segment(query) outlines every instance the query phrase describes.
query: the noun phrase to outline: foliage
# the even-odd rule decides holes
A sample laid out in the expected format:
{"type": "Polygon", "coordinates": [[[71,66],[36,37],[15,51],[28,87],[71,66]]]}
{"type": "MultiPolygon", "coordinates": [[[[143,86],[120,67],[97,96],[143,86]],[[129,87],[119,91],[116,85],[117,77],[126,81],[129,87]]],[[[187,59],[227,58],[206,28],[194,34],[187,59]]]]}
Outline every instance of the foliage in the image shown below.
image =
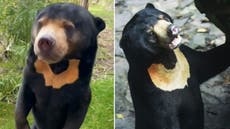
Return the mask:
{"type": "Polygon", "coordinates": [[[21,77],[22,69],[29,45],[31,32],[31,28],[36,12],[41,8],[46,5],[44,1],[30,0],[31,1],[25,0],[19,0],[15,1],[0,1],[0,15],[3,17],[0,17],[0,43],[1,41],[0,47],[6,48],[0,51],[1,58],[0,63],[0,90],[0,99],[8,102],[12,102],[15,98],[15,94],[17,91],[21,81],[21,77]]]}
{"type": "Polygon", "coordinates": [[[0,15],[2,16],[0,20],[1,22],[0,26],[2,27],[0,29],[4,31],[7,35],[3,35],[6,36],[8,39],[8,41],[16,41],[17,44],[18,40],[21,44],[21,42],[28,43],[30,40],[30,34],[31,28],[33,21],[35,15],[37,11],[38,10],[45,5],[43,2],[43,1],[32,0],[28,1],[29,0],[23,1],[25,0],[21,0],[19,1],[9,2],[3,1],[0,3],[1,13],[0,15]]]}

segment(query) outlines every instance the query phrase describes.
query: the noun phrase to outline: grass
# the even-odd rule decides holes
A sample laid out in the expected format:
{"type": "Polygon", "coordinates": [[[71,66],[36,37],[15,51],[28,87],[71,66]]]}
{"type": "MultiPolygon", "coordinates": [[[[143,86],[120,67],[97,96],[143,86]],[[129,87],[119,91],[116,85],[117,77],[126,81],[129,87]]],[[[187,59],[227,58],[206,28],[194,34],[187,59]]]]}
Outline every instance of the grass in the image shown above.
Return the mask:
{"type": "Polygon", "coordinates": [[[104,80],[98,80],[93,82],[91,87],[92,89],[92,99],[90,107],[83,125],[81,129],[113,129],[113,121],[114,123],[113,116],[113,101],[111,101],[111,97],[112,99],[114,94],[113,87],[113,80],[111,77],[110,79],[104,80]]]}
{"type": "Polygon", "coordinates": [[[113,21],[114,23],[113,18],[114,16],[112,8],[111,10],[106,10],[105,12],[104,8],[105,10],[105,7],[98,5],[94,5],[89,7],[90,12],[96,16],[103,18],[103,20],[105,20],[107,27],[108,28],[113,30],[113,21]]]}
{"type": "Polygon", "coordinates": [[[8,104],[0,102],[0,110],[1,108],[0,115],[0,129],[11,129],[15,128],[14,125],[14,120],[13,122],[14,118],[14,112],[11,111],[14,111],[14,105],[12,104],[8,104]]]}
{"type": "MultiPolygon", "coordinates": [[[[113,129],[113,100],[114,100],[113,96],[114,92],[113,87],[113,50],[113,10],[105,10],[105,6],[95,5],[90,5],[89,10],[96,16],[98,16],[105,20],[107,26],[106,28],[99,37],[99,46],[96,63],[94,69],[94,75],[91,82],[92,96],[92,100],[85,120],[83,124],[81,129],[113,129]]],[[[0,36],[0,129],[14,129],[14,105],[19,86],[21,85],[22,70],[25,59],[27,52],[29,46],[27,42],[21,40],[17,40],[18,42],[14,43],[13,39],[8,40],[4,39],[0,36]],[[8,46],[1,45],[5,43],[5,41],[8,46]],[[8,53],[1,54],[6,51],[8,53]],[[8,43],[9,40],[12,43],[8,43]],[[8,49],[8,51],[4,50],[8,49]]],[[[2,33],[11,35],[7,33],[0,29],[0,35],[2,33]]],[[[31,114],[29,117],[30,123],[33,120],[31,114]]],[[[1,23],[4,19],[0,19],[1,23]]],[[[28,33],[27,31],[23,33],[28,33]]],[[[2,5],[0,9],[1,10],[2,5]]]]}
{"type": "MultiPolygon", "coordinates": [[[[111,77],[104,80],[99,80],[93,81],[91,82],[92,94],[92,100],[85,120],[81,128],[82,129],[113,129],[113,93],[113,80],[111,77]]],[[[8,104],[1,102],[0,103],[0,110],[1,108],[0,115],[0,129],[11,129],[15,128],[14,117],[14,105],[12,104],[8,104]]],[[[31,124],[32,122],[32,116],[30,114],[29,118],[31,124]]]]}

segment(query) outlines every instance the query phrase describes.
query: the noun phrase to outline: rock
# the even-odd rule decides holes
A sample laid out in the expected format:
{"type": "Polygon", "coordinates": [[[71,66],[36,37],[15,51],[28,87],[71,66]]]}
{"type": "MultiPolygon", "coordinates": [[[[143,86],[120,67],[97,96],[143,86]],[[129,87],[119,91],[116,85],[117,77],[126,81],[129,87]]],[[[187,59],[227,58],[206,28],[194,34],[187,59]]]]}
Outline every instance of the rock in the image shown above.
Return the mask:
{"type": "Polygon", "coordinates": [[[210,28],[209,26],[210,30],[210,34],[217,35],[223,35],[223,32],[213,24],[211,22],[210,28]]]}
{"type": "MultiPolygon", "coordinates": [[[[201,90],[207,90],[202,88],[205,88],[205,86],[208,86],[212,87],[216,85],[221,84],[223,81],[223,77],[220,75],[218,75],[210,79],[202,84],[201,85],[201,90]]],[[[208,88],[209,88],[210,87],[208,87],[208,88]]]]}
{"type": "Polygon", "coordinates": [[[140,0],[142,1],[138,0],[126,0],[126,2],[129,7],[136,6],[146,5],[148,3],[152,3],[152,0],[140,0]]]}
{"type": "Polygon", "coordinates": [[[127,110],[131,109],[132,105],[126,98],[127,90],[129,90],[127,79],[128,65],[126,59],[118,57],[116,57],[115,68],[116,66],[115,86],[116,84],[115,93],[116,98],[115,100],[116,112],[129,111],[127,110]]]}
{"type": "Polygon", "coordinates": [[[123,29],[123,28],[131,18],[132,17],[132,13],[130,11],[126,10],[116,10],[115,19],[116,17],[115,23],[116,29],[115,27],[116,31],[122,31],[123,29]]]}
{"type": "MultiPolygon", "coordinates": [[[[131,94],[129,90],[126,91],[126,96],[125,97],[127,101],[131,104],[132,104],[132,101],[131,94]]],[[[134,108],[131,106],[133,105],[131,105],[129,109],[129,110],[134,111],[134,108]]]]}
{"type": "Polygon", "coordinates": [[[180,2],[180,6],[179,7],[183,9],[184,8],[190,5],[191,4],[193,4],[193,0],[182,0],[184,1],[180,2]]]}
{"type": "Polygon", "coordinates": [[[205,129],[226,129],[230,128],[229,118],[230,114],[230,85],[224,85],[223,82],[224,78],[223,77],[227,72],[229,76],[229,69],[226,71],[202,84],[201,88],[202,96],[204,104],[205,114],[205,129]]]}
{"type": "Polygon", "coordinates": [[[134,115],[130,114],[128,115],[127,115],[123,118],[125,119],[116,119],[115,121],[116,129],[134,129],[135,127],[134,128],[134,123],[135,119],[134,121],[134,115]]]}
{"type": "Polygon", "coordinates": [[[128,9],[132,12],[130,13],[134,14],[139,11],[145,7],[145,4],[141,4],[143,5],[131,6],[128,7],[128,9]]]}
{"type": "MultiPolygon", "coordinates": [[[[179,16],[183,16],[190,15],[195,16],[193,15],[197,14],[196,8],[193,6],[189,6],[181,10],[178,10],[178,14],[175,15],[179,16]]],[[[193,5],[194,5],[194,4],[193,3],[193,5]]]]}
{"type": "Polygon", "coordinates": [[[225,36],[223,35],[218,36],[216,35],[209,34],[206,38],[206,39],[208,42],[208,44],[212,45],[219,46],[225,43],[225,36]]]}
{"type": "Polygon", "coordinates": [[[174,1],[176,0],[160,0],[157,2],[156,3],[157,6],[156,7],[163,11],[170,10],[175,10],[175,7],[176,9],[179,5],[179,3],[177,2],[174,1]]]}
{"type": "Polygon", "coordinates": [[[124,57],[125,57],[123,51],[120,47],[119,42],[120,44],[120,40],[121,34],[117,32],[115,38],[115,56],[124,57]]]}
{"type": "Polygon", "coordinates": [[[118,6],[118,5],[123,6],[125,5],[125,0],[115,0],[115,5],[118,6]]]}
{"type": "Polygon", "coordinates": [[[184,18],[176,19],[174,20],[174,24],[179,27],[182,27],[183,26],[188,22],[189,18],[190,17],[182,17],[184,18]]]}
{"type": "Polygon", "coordinates": [[[220,45],[224,44],[226,39],[224,35],[221,36],[220,35],[218,39],[217,37],[214,41],[214,42],[216,46],[220,46],[220,45]]]}
{"type": "Polygon", "coordinates": [[[213,24],[211,24],[209,28],[210,28],[210,33],[208,34],[213,35],[215,35],[216,39],[215,40],[215,44],[218,46],[224,43],[225,41],[226,40],[223,32],[213,24]]]}
{"type": "Polygon", "coordinates": [[[206,36],[204,34],[198,33],[194,35],[192,41],[189,45],[190,47],[194,49],[198,47],[198,46],[205,47],[206,46],[205,39],[206,36]]]}

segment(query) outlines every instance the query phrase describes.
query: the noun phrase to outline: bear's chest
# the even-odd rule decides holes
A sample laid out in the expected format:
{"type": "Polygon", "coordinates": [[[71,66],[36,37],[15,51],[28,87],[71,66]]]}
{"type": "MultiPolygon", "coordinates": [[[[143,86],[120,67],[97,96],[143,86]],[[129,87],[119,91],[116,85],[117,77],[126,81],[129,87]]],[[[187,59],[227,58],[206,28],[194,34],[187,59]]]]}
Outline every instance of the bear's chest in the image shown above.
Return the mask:
{"type": "Polygon", "coordinates": [[[181,53],[179,49],[175,49],[177,50],[174,50],[177,60],[177,62],[174,68],[172,69],[167,69],[161,64],[153,64],[147,69],[149,77],[154,85],[164,91],[171,91],[185,88],[188,84],[188,82],[187,82],[190,77],[190,72],[189,65],[186,58],[185,57],[182,52],[181,53]]]}
{"type": "Polygon", "coordinates": [[[64,86],[68,84],[72,84],[73,83],[77,80],[78,80],[79,76],[79,69],[78,71],[79,63],[81,61],[77,60],[74,59],[69,61],[69,65],[67,69],[64,71],[58,74],[53,73],[49,65],[43,61],[41,60],[36,60],[35,65],[36,72],[42,75],[45,84],[42,84],[48,87],[49,86],[55,89],[59,89],[64,86]]]}

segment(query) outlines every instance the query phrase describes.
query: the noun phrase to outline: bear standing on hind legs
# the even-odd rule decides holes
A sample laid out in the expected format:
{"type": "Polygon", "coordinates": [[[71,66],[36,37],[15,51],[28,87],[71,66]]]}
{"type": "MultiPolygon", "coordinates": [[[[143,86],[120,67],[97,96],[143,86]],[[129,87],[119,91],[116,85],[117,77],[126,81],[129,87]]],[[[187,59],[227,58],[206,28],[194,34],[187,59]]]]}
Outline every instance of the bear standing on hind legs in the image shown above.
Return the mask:
{"type": "Polygon", "coordinates": [[[128,80],[135,111],[135,129],[204,129],[204,123],[203,104],[199,87],[201,83],[205,81],[226,69],[230,64],[230,60],[223,58],[230,54],[230,47],[227,39],[225,44],[215,48],[206,52],[199,52],[191,49],[184,45],[179,45],[181,39],[180,38],[178,28],[173,25],[173,21],[169,15],[157,9],[151,4],[147,4],[144,9],[136,13],[132,19],[128,22],[123,31],[120,45],[124,52],[129,64],[128,80]]]}
{"type": "Polygon", "coordinates": [[[105,28],[105,24],[103,20],[90,14],[87,10],[82,7],[66,3],[60,3],[58,4],[53,4],[45,8],[39,12],[33,25],[31,46],[28,54],[27,63],[24,69],[24,74],[22,87],[20,89],[17,101],[15,114],[16,126],[17,129],[30,129],[27,117],[31,109],[35,120],[32,129],[78,129],[84,120],[91,98],[91,91],[89,85],[97,48],[97,34],[105,28]]]}

